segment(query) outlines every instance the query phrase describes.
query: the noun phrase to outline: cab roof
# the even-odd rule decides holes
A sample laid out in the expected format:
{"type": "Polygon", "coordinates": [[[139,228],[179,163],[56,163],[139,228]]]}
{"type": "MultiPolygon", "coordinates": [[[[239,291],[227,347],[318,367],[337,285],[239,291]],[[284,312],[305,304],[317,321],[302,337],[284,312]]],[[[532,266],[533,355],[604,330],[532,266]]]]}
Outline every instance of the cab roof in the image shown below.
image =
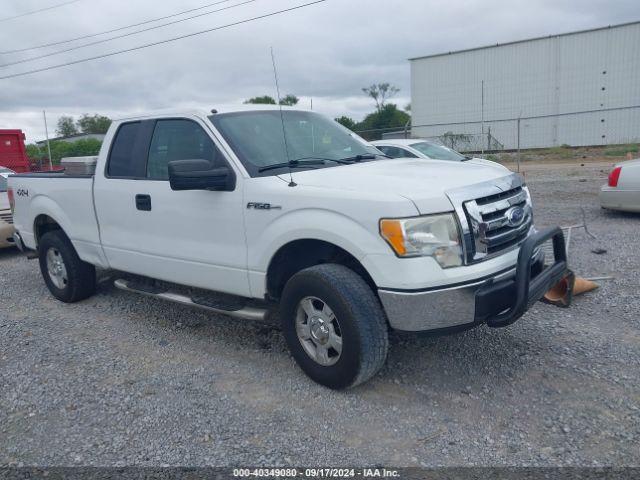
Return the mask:
{"type": "Polygon", "coordinates": [[[235,104],[233,105],[225,105],[213,106],[210,110],[202,109],[164,109],[129,115],[115,119],[117,121],[164,117],[185,117],[194,116],[204,118],[212,115],[212,110],[216,110],[218,114],[254,111],[279,111],[281,107],[285,111],[305,111],[309,112],[310,110],[302,108],[275,105],[255,104],[235,104]]]}

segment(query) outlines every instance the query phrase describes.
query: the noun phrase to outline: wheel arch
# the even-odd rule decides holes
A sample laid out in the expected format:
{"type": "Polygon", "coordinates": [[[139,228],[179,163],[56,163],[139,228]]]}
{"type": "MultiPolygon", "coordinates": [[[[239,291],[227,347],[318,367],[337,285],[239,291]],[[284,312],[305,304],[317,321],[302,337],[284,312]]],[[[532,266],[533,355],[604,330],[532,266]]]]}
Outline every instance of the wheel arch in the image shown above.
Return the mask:
{"type": "Polygon", "coordinates": [[[54,218],[47,214],[41,213],[36,216],[33,223],[33,232],[36,244],[38,246],[43,235],[51,231],[58,230],[60,231],[68,237],[62,226],[54,218]]]}
{"type": "Polygon", "coordinates": [[[358,274],[371,288],[375,295],[377,295],[377,288],[373,279],[367,270],[355,256],[345,249],[329,241],[310,238],[303,238],[290,241],[279,248],[269,262],[266,275],[266,295],[273,300],[278,300],[288,280],[299,271],[317,265],[332,263],[343,265],[358,274]]]}
{"type": "Polygon", "coordinates": [[[50,230],[60,230],[69,238],[71,238],[71,229],[73,224],[67,214],[55,200],[43,195],[38,195],[32,201],[29,208],[34,214],[31,224],[33,236],[35,244],[36,249],[42,236],[50,230]]]}

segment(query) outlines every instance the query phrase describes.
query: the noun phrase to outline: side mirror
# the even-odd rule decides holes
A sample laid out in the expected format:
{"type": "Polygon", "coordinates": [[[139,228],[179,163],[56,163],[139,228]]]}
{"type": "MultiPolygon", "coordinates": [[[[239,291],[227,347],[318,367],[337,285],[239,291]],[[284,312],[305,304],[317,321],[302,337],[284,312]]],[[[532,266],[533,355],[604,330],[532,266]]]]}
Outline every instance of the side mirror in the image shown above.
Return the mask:
{"type": "Polygon", "coordinates": [[[235,188],[235,174],[229,167],[224,166],[212,168],[209,161],[202,159],[195,159],[191,160],[175,160],[168,163],[169,182],[173,191],[196,190],[233,191],[235,188]]]}

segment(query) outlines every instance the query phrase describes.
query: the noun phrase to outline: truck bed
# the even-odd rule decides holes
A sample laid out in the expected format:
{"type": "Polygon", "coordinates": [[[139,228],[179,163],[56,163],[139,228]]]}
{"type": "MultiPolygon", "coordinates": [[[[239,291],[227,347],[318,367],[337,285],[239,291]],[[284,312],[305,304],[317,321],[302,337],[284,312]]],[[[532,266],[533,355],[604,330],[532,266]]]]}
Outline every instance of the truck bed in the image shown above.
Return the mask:
{"type": "Polygon", "coordinates": [[[37,249],[37,225],[46,220],[46,215],[56,220],[73,243],[81,259],[97,265],[106,265],[100,242],[100,236],[93,201],[93,183],[94,179],[92,175],[67,175],[62,172],[48,172],[44,173],[28,173],[9,176],[9,186],[13,189],[16,206],[14,217],[14,225],[21,235],[26,248],[37,249]]]}

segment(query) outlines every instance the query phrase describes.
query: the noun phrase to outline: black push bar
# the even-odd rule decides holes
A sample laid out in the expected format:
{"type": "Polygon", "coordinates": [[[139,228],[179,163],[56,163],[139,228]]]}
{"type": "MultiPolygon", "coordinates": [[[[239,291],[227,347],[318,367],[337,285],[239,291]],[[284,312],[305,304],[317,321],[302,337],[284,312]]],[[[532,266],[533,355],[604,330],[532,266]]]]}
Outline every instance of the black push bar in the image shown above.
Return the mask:
{"type": "Polygon", "coordinates": [[[540,299],[545,293],[559,282],[567,272],[568,267],[564,236],[562,230],[558,227],[553,227],[532,234],[521,245],[517,263],[516,273],[513,286],[509,290],[515,294],[515,299],[509,309],[485,319],[489,327],[504,327],[513,323],[525,313],[531,305],[540,299]],[[533,256],[536,249],[548,240],[553,241],[554,263],[543,270],[536,276],[531,279],[532,271],[533,256]]]}

